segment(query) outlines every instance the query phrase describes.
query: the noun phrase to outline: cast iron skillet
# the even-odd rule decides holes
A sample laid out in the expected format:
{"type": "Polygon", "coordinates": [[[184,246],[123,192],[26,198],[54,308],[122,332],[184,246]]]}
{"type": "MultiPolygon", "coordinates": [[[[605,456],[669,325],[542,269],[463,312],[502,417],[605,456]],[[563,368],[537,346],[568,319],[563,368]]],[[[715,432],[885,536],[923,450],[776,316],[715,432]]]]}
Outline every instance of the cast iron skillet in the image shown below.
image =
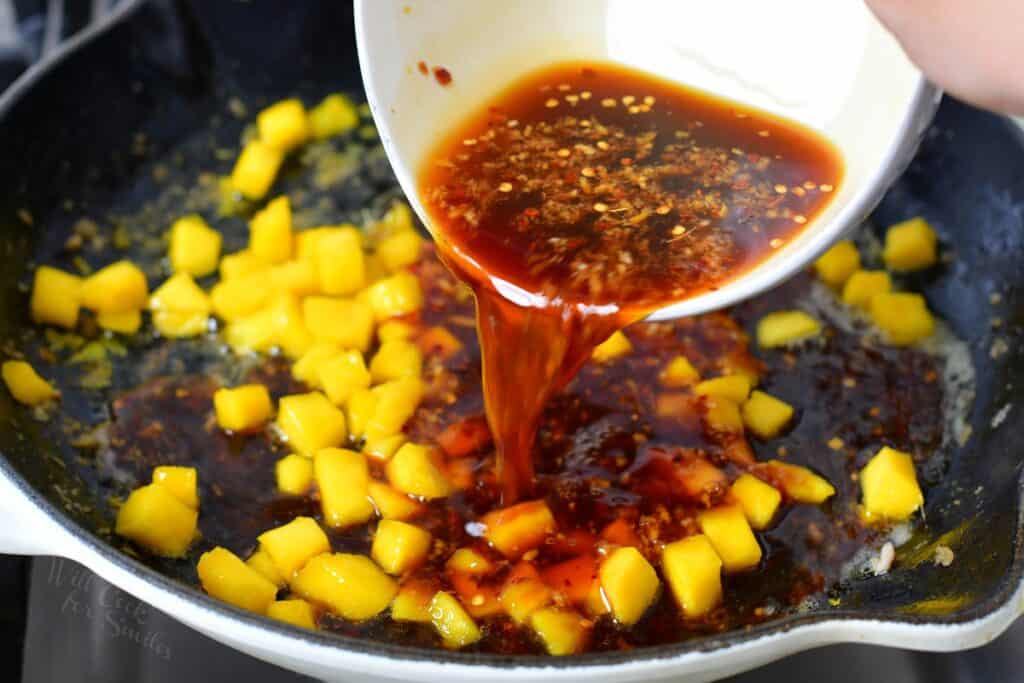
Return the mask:
{"type": "MultiPolygon", "coordinates": [[[[110,492],[51,425],[39,423],[0,391],[0,474],[77,543],[98,553],[118,571],[133,573],[146,586],[266,634],[406,663],[433,662],[547,669],[551,677],[570,667],[597,667],[721,650],[808,625],[883,622],[885,633],[925,633],[924,626],[965,624],[996,615],[1017,591],[1024,571],[1020,471],[1024,454],[1017,437],[1024,425],[1024,349],[1019,332],[1024,310],[1024,138],[1008,121],[946,100],[914,163],[875,211],[880,226],[919,213],[935,224],[954,259],[918,281],[931,306],[969,344],[977,373],[977,393],[971,417],[973,436],[952,458],[940,487],[932,489],[926,503],[927,528],[900,550],[897,560],[925,556],[941,537],[957,553],[953,566],[938,569],[931,561],[909,562],[889,576],[854,581],[837,589],[841,607],[813,609],[749,629],[646,650],[562,659],[500,657],[408,648],[338,636],[300,632],[210,600],[195,588],[192,566],[133,559],[110,546],[111,511],[103,498],[110,492]]],[[[229,98],[239,95],[252,109],[293,93],[313,98],[338,90],[360,92],[350,5],[332,0],[292,3],[184,0],[134,3],[108,27],[26,75],[0,102],[0,240],[6,267],[0,270],[0,339],[11,340],[27,325],[26,265],[39,255],[52,254],[80,215],[128,211],[146,201],[149,184],[137,180],[146,165],[208,126],[212,116],[222,116],[217,138],[236,142],[241,124],[225,115],[229,98]]],[[[915,638],[888,644],[948,649],[974,644],[997,633],[944,641],[943,629],[932,629],[934,644],[915,638]]],[[[359,193],[345,200],[358,209],[359,193]]],[[[388,183],[386,173],[368,182],[388,183]]],[[[32,543],[5,550],[33,550],[32,543]]]]}

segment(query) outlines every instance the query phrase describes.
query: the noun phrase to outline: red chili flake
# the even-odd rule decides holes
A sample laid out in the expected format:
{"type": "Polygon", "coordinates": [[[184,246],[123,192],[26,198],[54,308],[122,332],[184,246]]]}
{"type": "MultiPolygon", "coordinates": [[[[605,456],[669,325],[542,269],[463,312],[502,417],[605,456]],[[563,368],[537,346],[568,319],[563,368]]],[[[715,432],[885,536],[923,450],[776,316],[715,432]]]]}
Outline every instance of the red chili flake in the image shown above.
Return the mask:
{"type": "Polygon", "coordinates": [[[452,75],[445,67],[434,67],[433,72],[435,78],[438,83],[443,86],[446,86],[450,84],[452,80],[452,75]]]}
{"type": "Polygon", "coordinates": [[[417,67],[421,74],[426,75],[429,73],[427,64],[423,61],[418,61],[417,67]]]}

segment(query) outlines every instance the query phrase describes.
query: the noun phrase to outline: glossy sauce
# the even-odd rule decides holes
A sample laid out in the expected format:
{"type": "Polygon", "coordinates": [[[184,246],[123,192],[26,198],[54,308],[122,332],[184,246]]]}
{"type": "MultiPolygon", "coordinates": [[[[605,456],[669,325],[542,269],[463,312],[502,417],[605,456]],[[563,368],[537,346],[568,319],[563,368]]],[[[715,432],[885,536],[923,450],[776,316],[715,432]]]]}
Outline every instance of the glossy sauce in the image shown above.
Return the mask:
{"type": "Polygon", "coordinates": [[[428,159],[420,174],[420,187],[443,261],[475,292],[488,422],[494,435],[505,504],[523,496],[533,487],[535,434],[545,405],[581,368],[596,347],[613,332],[670,303],[713,289],[757,264],[801,230],[825,206],[842,177],[842,162],[833,146],[809,129],[618,66],[565,64],[546,69],[518,81],[455,129],[428,159]]]}

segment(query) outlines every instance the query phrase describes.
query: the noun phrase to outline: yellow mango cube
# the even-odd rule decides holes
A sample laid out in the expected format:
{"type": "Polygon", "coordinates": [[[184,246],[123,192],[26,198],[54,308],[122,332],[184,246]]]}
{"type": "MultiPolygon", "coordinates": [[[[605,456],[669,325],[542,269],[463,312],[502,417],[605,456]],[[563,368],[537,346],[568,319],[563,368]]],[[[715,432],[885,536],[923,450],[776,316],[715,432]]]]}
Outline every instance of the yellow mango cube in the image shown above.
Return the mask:
{"type": "Polygon", "coordinates": [[[230,177],[230,185],[248,200],[260,200],[265,196],[272,185],[284,158],[283,152],[259,140],[252,140],[245,145],[236,161],[230,177]]]}
{"type": "Polygon", "coordinates": [[[381,383],[409,376],[420,376],[422,368],[422,353],[417,345],[405,340],[395,340],[382,343],[378,351],[371,360],[370,372],[373,382],[381,383]]]}
{"type": "Polygon", "coordinates": [[[131,540],[155,554],[166,557],[183,557],[196,536],[198,511],[184,504],[167,489],[159,485],[152,484],[134,489],[118,511],[114,533],[131,540]]]}
{"type": "Polygon", "coordinates": [[[343,348],[357,349],[364,352],[369,349],[373,337],[374,319],[373,311],[368,304],[362,301],[316,296],[304,298],[302,309],[306,324],[317,341],[331,343],[343,348]]]}
{"type": "Polygon", "coordinates": [[[415,412],[423,396],[424,388],[422,380],[417,377],[406,377],[378,385],[370,390],[374,396],[372,413],[365,425],[365,435],[369,440],[388,436],[401,432],[403,426],[415,412]]]}
{"type": "Polygon", "coordinates": [[[273,293],[270,282],[265,273],[259,272],[255,274],[221,281],[212,288],[209,294],[213,313],[225,321],[232,322],[253,315],[269,304],[273,293]]]}
{"type": "Polygon", "coordinates": [[[37,374],[33,367],[25,361],[5,361],[0,368],[0,374],[9,391],[16,401],[25,405],[34,406],[44,403],[60,396],[59,391],[37,374]]]}
{"type": "Polygon", "coordinates": [[[152,483],[162,486],[175,497],[189,507],[195,509],[199,507],[197,470],[193,467],[173,466],[158,466],[152,471],[152,483]]]}
{"type": "Polygon", "coordinates": [[[250,238],[248,250],[258,259],[267,264],[276,264],[289,260],[292,253],[292,213],[288,196],[280,196],[271,201],[260,211],[255,214],[250,223],[250,238]]]}
{"type": "Polygon", "coordinates": [[[575,654],[581,652],[585,646],[591,623],[574,611],[556,608],[544,608],[533,613],[530,618],[530,625],[543,644],[549,655],[560,656],[575,654]]]}
{"type": "Polygon", "coordinates": [[[267,608],[266,615],[271,618],[300,627],[316,630],[316,621],[314,611],[311,605],[303,599],[291,599],[272,602],[267,608]]]}
{"type": "Polygon", "coordinates": [[[257,124],[260,140],[267,145],[280,151],[286,153],[303,144],[310,137],[311,133],[304,105],[300,100],[293,98],[280,101],[262,110],[257,116],[257,124]]]}
{"type": "Polygon", "coordinates": [[[403,582],[391,606],[391,618],[395,621],[422,623],[431,623],[431,618],[429,608],[433,597],[436,592],[436,587],[430,582],[418,580],[403,582]]]}
{"type": "Polygon", "coordinates": [[[423,294],[419,279],[413,274],[405,270],[375,283],[365,290],[365,295],[377,321],[381,321],[395,317],[399,317],[413,313],[421,309],[423,305],[423,294]]]}
{"type": "Polygon", "coordinates": [[[281,293],[275,298],[266,311],[272,320],[274,331],[273,338],[275,343],[287,357],[295,359],[303,356],[315,343],[315,339],[306,324],[302,310],[297,298],[289,294],[281,293]]]}
{"type": "Polygon", "coordinates": [[[376,460],[384,462],[390,459],[407,440],[404,434],[396,434],[387,436],[373,435],[365,441],[362,450],[363,453],[376,460]]]}
{"type": "Polygon", "coordinates": [[[266,386],[259,384],[251,384],[232,388],[220,388],[214,394],[214,405],[218,423],[222,429],[233,432],[249,432],[259,430],[272,416],[272,408],[271,399],[266,386]]]}
{"type": "Polygon", "coordinates": [[[684,616],[688,618],[698,618],[708,613],[721,602],[723,592],[721,578],[722,562],[709,539],[703,535],[694,535],[666,545],[662,551],[661,566],[667,582],[684,616]]]}
{"type": "Polygon", "coordinates": [[[601,564],[599,571],[600,583],[612,613],[617,622],[625,626],[631,626],[641,618],[656,597],[660,583],[654,568],[635,547],[620,547],[611,553],[601,564]]]}
{"type": "Polygon", "coordinates": [[[269,308],[265,308],[253,314],[232,321],[225,329],[224,336],[227,343],[236,353],[241,354],[251,352],[267,352],[277,344],[279,335],[278,322],[275,312],[269,308]]]}
{"type": "Polygon", "coordinates": [[[758,566],[762,556],[762,551],[743,510],[739,505],[725,505],[698,514],[698,523],[702,532],[709,540],[720,558],[725,572],[738,572],[758,566]]]}
{"type": "Polygon", "coordinates": [[[212,305],[208,296],[187,273],[177,273],[162,284],[150,297],[148,306],[153,315],[154,326],[165,336],[174,338],[194,336],[205,333],[208,329],[208,318],[212,309],[212,305]]]}
{"type": "Polygon", "coordinates": [[[81,305],[98,313],[116,313],[142,309],[146,305],[148,294],[148,287],[145,275],[139,267],[129,261],[123,260],[107,266],[85,279],[80,288],[81,305]]]}
{"type": "Polygon", "coordinates": [[[781,503],[781,493],[774,487],[749,474],[742,474],[732,485],[730,491],[732,498],[741,506],[748,521],[753,529],[762,530],[768,527],[775,515],[781,503]]]}
{"type": "Polygon", "coordinates": [[[741,404],[746,401],[751,390],[752,383],[749,375],[735,374],[702,381],[696,385],[695,392],[699,395],[725,399],[736,404],[741,404]]]}
{"type": "Polygon", "coordinates": [[[141,311],[137,310],[115,313],[99,313],[96,317],[96,321],[100,328],[111,331],[123,334],[134,334],[141,328],[142,322],[142,318],[141,311]]]}
{"type": "Polygon", "coordinates": [[[850,276],[842,290],[842,300],[844,304],[866,310],[870,308],[871,301],[876,295],[890,292],[892,287],[890,276],[886,271],[880,271],[858,270],[850,276]]]}
{"type": "Polygon", "coordinates": [[[272,267],[269,271],[269,286],[276,291],[289,293],[301,297],[309,296],[320,293],[320,287],[315,266],[311,261],[303,260],[290,260],[272,267]]]}
{"type": "Polygon", "coordinates": [[[452,488],[444,474],[433,461],[430,447],[412,443],[405,443],[395,454],[385,467],[389,483],[396,489],[408,494],[428,499],[443,498],[451,493],[452,488]]]}
{"type": "Polygon", "coordinates": [[[792,406],[765,392],[755,390],[750,397],[742,406],[741,411],[743,422],[747,429],[763,439],[769,439],[778,436],[786,426],[792,420],[794,413],[792,406]]]}
{"type": "Polygon", "coordinates": [[[400,575],[417,567],[427,558],[432,542],[432,535],[425,530],[402,521],[385,519],[379,523],[372,543],[371,556],[378,565],[386,572],[393,575],[400,575]]]}
{"type": "Polygon", "coordinates": [[[332,528],[341,528],[364,523],[371,519],[376,512],[369,493],[369,472],[367,460],[362,454],[351,450],[338,448],[325,448],[318,451],[314,457],[314,476],[319,490],[321,505],[325,523],[332,528]]]}
{"type": "Polygon", "coordinates": [[[322,393],[312,392],[305,394],[286,396],[279,400],[277,425],[295,451],[310,458],[322,449],[337,446],[343,443],[347,437],[345,414],[332,404],[322,393]]]}
{"type": "Polygon", "coordinates": [[[353,554],[338,553],[321,555],[310,559],[291,582],[291,589],[303,598],[323,605],[336,615],[351,621],[362,621],[375,616],[388,607],[398,590],[398,584],[367,557],[353,554]]]}
{"type": "Polygon", "coordinates": [[[859,478],[862,490],[865,516],[871,520],[887,520],[900,521],[908,519],[924,502],[923,494],[918,483],[912,457],[907,453],[884,446],[860,472],[859,478]]]}
{"type": "Polygon", "coordinates": [[[484,527],[484,535],[493,547],[507,557],[517,559],[524,553],[541,545],[548,536],[556,531],[556,525],[552,512],[544,500],[535,500],[516,504],[509,507],[493,510],[485,515],[480,520],[484,527]]]}
{"type": "Polygon", "coordinates": [[[76,326],[81,303],[83,280],[79,277],[48,266],[40,266],[35,271],[30,303],[31,319],[38,324],[50,324],[70,329],[76,326]]]}
{"type": "Polygon", "coordinates": [[[281,576],[287,580],[303,567],[313,557],[330,552],[330,544],[327,536],[313,518],[300,516],[283,525],[263,533],[258,538],[260,546],[270,557],[281,576]]]}
{"type": "Polygon", "coordinates": [[[344,405],[354,392],[369,388],[371,381],[371,371],[366,368],[361,351],[355,350],[341,352],[319,363],[318,382],[332,403],[339,406],[344,405]]]}
{"type": "Polygon", "coordinates": [[[917,217],[892,226],[887,230],[883,254],[883,259],[887,268],[894,271],[912,271],[930,267],[937,262],[937,238],[934,231],[924,218],[917,217]]]}
{"type": "Polygon", "coordinates": [[[275,465],[275,477],[278,490],[283,493],[293,495],[304,495],[310,488],[314,480],[314,472],[313,461],[309,458],[294,453],[286,456],[277,461],[275,465]]]}
{"type": "Polygon", "coordinates": [[[186,338],[198,336],[209,331],[208,322],[209,315],[197,312],[163,311],[154,311],[151,316],[155,329],[166,338],[186,338]]]}
{"type": "Polygon", "coordinates": [[[345,96],[341,94],[333,94],[328,96],[316,106],[309,111],[308,120],[312,135],[317,139],[321,140],[345,133],[353,129],[358,125],[359,117],[355,105],[345,96]]]}
{"type": "Polygon", "coordinates": [[[316,342],[292,365],[292,375],[295,379],[303,382],[311,388],[319,389],[323,388],[319,378],[320,367],[327,361],[341,354],[341,349],[338,345],[327,342],[316,342]]]}
{"type": "Polygon", "coordinates": [[[743,433],[744,426],[739,407],[735,402],[725,398],[710,396],[706,396],[703,400],[704,409],[703,420],[706,426],[711,430],[724,433],[734,433],[739,434],[743,433]]]}
{"type": "Polygon", "coordinates": [[[422,505],[405,494],[384,483],[371,480],[368,484],[368,494],[377,512],[382,519],[408,520],[419,515],[424,509],[422,505]]]}
{"type": "Polygon", "coordinates": [[[197,567],[197,571],[202,588],[211,596],[238,607],[263,615],[275,598],[279,588],[228,550],[221,547],[217,547],[201,555],[197,567]]]}
{"type": "Polygon", "coordinates": [[[890,293],[879,295],[873,298],[871,303],[870,316],[877,327],[883,332],[887,342],[895,346],[906,346],[931,336],[935,329],[935,321],[926,304],[924,297],[918,294],[904,293],[890,293]]]}
{"type": "MultiPolygon", "coordinates": [[[[354,392],[346,404],[345,411],[350,433],[356,439],[365,437],[367,427],[374,416],[378,400],[378,394],[371,390],[367,389],[354,392]]],[[[384,433],[378,432],[375,438],[384,433]]]]}
{"type": "Polygon", "coordinates": [[[169,259],[174,273],[183,272],[196,277],[202,277],[217,271],[222,241],[220,233],[210,227],[200,215],[190,215],[179,219],[173,224],[170,233],[169,259]]]}
{"type": "Polygon", "coordinates": [[[592,360],[600,363],[607,362],[618,357],[625,355],[631,352],[633,348],[631,342],[621,330],[614,333],[594,349],[591,356],[592,360]]]}
{"type": "Polygon", "coordinates": [[[685,356],[680,355],[672,359],[666,366],[659,375],[659,380],[661,384],[667,387],[678,388],[693,385],[700,382],[700,373],[685,356]]]}
{"type": "Polygon", "coordinates": [[[309,228],[300,231],[295,234],[295,247],[294,251],[296,260],[300,260],[315,263],[320,238],[324,235],[329,234],[338,228],[326,226],[314,228],[309,228]]]}
{"type": "Polygon", "coordinates": [[[820,504],[835,494],[835,488],[826,480],[805,467],[773,460],[765,463],[773,481],[777,482],[787,496],[794,501],[799,503],[820,504]]]}
{"type": "Polygon", "coordinates": [[[859,252],[853,242],[847,240],[838,242],[814,262],[814,266],[819,278],[828,285],[837,289],[842,287],[850,276],[860,268],[861,261],[859,252]]]}
{"type": "Polygon", "coordinates": [[[446,592],[440,591],[433,596],[428,609],[431,617],[431,621],[446,647],[457,649],[474,643],[482,637],[482,633],[472,618],[461,605],[456,597],[446,592]]]}
{"type": "Polygon", "coordinates": [[[355,227],[339,227],[322,232],[318,239],[314,257],[321,291],[329,295],[350,295],[362,289],[366,284],[365,260],[362,248],[362,235],[355,227]]]}
{"type": "Polygon", "coordinates": [[[226,255],[221,260],[219,269],[221,280],[230,280],[262,272],[267,270],[267,264],[246,248],[245,250],[226,255]]]}
{"type": "Polygon", "coordinates": [[[424,239],[414,230],[405,230],[393,234],[382,240],[377,246],[376,253],[390,272],[395,272],[412,265],[418,261],[422,253],[424,239]]]}
{"type": "Polygon", "coordinates": [[[540,580],[529,576],[525,576],[507,582],[499,596],[499,601],[502,607],[512,620],[519,625],[527,622],[533,613],[551,603],[554,596],[552,589],[540,580]]]}
{"type": "Polygon", "coordinates": [[[450,571],[473,575],[485,575],[493,571],[494,565],[487,557],[472,548],[464,547],[456,550],[448,559],[446,563],[446,568],[450,571]]]}
{"type": "Polygon", "coordinates": [[[379,325],[377,329],[377,337],[381,344],[391,341],[410,339],[416,332],[416,326],[401,320],[387,320],[379,325]]]}
{"type": "Polygon", "coordinates": [[[821,325],[819,321],[805,312],[796,310],[774,312],[765,316],[758,322],[756,333],[759,346],[763,348],[772,348],[790,345],[818,335],[821,331],[821,325]]]}
{"type": "Polygon", "coordinates": [[[269,581],[279,588],[285,587],[287,582],[281,574],[273,560],[264,548],[258,547],[256,551],[245,561],[246,565],[250,567],[269,581]]]}

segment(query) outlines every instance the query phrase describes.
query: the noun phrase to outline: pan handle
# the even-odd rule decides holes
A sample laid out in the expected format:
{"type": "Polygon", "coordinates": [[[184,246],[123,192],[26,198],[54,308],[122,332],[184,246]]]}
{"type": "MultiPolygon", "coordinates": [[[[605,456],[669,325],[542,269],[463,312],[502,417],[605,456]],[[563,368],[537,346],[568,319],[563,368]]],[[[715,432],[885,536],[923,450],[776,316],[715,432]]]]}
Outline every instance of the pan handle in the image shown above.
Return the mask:
{"type": "Polygon", "coordinates": [[[78,545],[68,531],[55,520],[12,479],[9,473],[0,471],[0,533],[0,553],[19,555],[54,555],[70,557],[70,551],[78,545]]]}

